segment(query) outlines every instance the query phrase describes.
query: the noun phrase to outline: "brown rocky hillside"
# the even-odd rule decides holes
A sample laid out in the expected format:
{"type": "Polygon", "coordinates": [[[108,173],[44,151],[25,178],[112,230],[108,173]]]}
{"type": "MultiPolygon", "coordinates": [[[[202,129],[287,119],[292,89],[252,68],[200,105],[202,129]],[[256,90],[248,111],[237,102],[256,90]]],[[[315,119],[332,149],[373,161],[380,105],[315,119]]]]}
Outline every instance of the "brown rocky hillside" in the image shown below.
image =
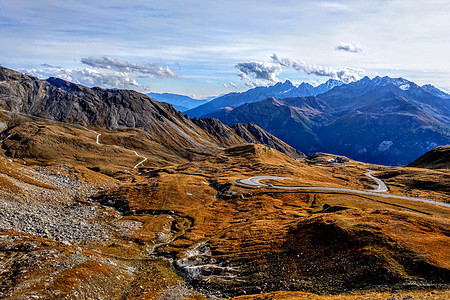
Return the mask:
{"type": "Polygon", "coordinates": [[[450,145],[445,146],[440,146],[433,149],[426,153],[407,166],[414,167],[433,169],[450,169],[450,145]]]}
{"type": "MultiPolygon", "coordinates": [[[[143,130],[148,133],[151,140],[166,147],[170,150],[179,151],[185,148],[202,148],[237,145],[249,142],[235,131],[219,122],[215,121],[220,130],[212,130],[208,122],[194,122],[188,117],[173,108],[170,104],[158,102],[145,95],[129,90],[106,90],[98,88],[89,88],[56,78],[42,80],[4,68],[0,67],[0,109],[9,112],[13,112],[73,124],[97,126],[111,130],[127,128],[135,128],[143,130]]],[[[270,139],[271,144],[278,149],[296,156],[300,155],[296,150],[261,129],[263,135],[253,136],[251,140],[255,142],[264,142],[258,139],[263,136],[270,139]]]]}
{"type": "MultiPolygon", "coordinates": [[[[448,208],[416,202],[342,193],[307,191],[283,191],[267,188],[251,189],[235,184],[235,179],[264,174],[291,177],[290,182],[307,185],[369,189],[372,183],[363,174],[369,166],[353,161],[345,167],[296,161],[279,152],[260,145],[247,145],[228,148],[206,156],[199,160],[163,166],[143,167],[137,172],[117,172],[109,176],[80,166],[60,165],[26,167],[19,158],[13,160],[1,154],[0,218],[0,262],[3,271],[0,275],[0,296],[9,299],[52,298],[165,299],[212,299],[239,296],[243,299],[301,299],[307,297],[330,299],[332,294],[348,299],[366,296],[383,299],[399,294],[408,297],[448,297],[449,260],[448,208]]],[[[396,186],[394,193],[408,195],[410,191],[442,201],[446,199],[446,194],[417,189],[391,177],[391,186],[396,186]]],[[[93,156],[102,159],[102,152],[91,151],[93,156]]],[[[122,168],[135,161],[122,160],[122,168]]],[[[388,167],[370,166],[384,172],[388,167]]],[[[56,130],[53,126],[43,130],[56,130]]],[[[94,158],[90,167],[96,166],[94,158]]]]}

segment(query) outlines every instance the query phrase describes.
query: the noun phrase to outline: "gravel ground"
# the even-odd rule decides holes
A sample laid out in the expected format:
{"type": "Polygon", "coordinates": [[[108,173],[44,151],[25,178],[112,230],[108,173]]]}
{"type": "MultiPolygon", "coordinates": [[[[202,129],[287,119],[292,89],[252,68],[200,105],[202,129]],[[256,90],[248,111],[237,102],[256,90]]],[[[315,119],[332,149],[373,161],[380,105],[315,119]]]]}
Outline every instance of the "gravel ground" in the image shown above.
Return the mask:
{"type": "Polygon", "coordinates": [[[21,170],[24,174],[56,187],[60,190],[51,190],[30,185],[16,180],[15,184],[19,185],[26,195],[18,197],[18,199],[9,199],[0,195],[0,229],[11,229],[34,235],[59,241],[68,244],[74,244],[84,241],[104,240],[111,237],[111,232],[106,224],[95,220],[102,212],[95,206],[85,202],[81,203],[79,201],[94,193],[99,188],[80,182],[62,174],[66,166],[60,166],[62,172],[48,173],[43,169],[32,170],[28,168],[21,170]]]}
{"type": "Polygon", "coordinates": [[[83,241],[88,241],[106,239],[110,236],[109,230],[97,221],[91,220],[97,216],[97,209],[93,206],[65,206],[59,208],[42,204],[33,204],[35,205],[24,204],[12,201],[0,200],[0,229],[12,229],[30,234],[63,242],[66,244],[71,244],[83,241]]]}

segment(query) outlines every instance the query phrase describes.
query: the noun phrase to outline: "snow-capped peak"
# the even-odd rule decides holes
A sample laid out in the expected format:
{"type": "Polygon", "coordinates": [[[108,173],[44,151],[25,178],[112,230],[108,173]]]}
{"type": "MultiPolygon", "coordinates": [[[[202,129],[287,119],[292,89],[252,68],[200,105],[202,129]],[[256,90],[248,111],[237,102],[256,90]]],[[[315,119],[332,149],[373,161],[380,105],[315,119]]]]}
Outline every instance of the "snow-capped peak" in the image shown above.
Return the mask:
{"type": "Polygon", "coordinates": [[[411,87],[411,82],[405,79],[401,78],[391,78],[387,76],[381,77],[377,76],[373,78],[372,82],[380,86],[386,86],[391,84],[403,90],[409,90],[411,87]]]}
{"type": "Polygon", "coordinates": [[[333,79],[329,79],[329,80],[324,83],[324,84],[327,88],[331,89],[337,86],[340,86],[346,83],[343,82],[338,80],[333,79]]]}

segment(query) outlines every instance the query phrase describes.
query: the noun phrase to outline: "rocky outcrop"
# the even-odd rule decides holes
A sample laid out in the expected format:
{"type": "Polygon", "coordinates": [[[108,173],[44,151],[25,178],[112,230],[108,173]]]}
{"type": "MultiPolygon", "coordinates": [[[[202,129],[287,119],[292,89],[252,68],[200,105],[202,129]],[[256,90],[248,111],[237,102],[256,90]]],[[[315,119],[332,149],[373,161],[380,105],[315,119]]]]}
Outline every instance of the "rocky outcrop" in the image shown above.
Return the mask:
{"type": "Polygon", "coordinates": [[[303,153],[297,150],[276,137],[270,134],[257,125],[252,123],[247,124],[235,123],[232,127],[238,135],[250,143],[260,143],[266,145],[279,151],[287,154],[292,157],[301,157],[305,156],[303,153]]]}
{"type": "Polygon", "coordinates": [[[193,118],[192,120],[196,125],[200,127],[208,133],[214,135],[218,142],[228,146],[235,145],[238,143],[245,143],[249,141],[247,141],[238,135],[236,133],[233,129],[225,125],[220,121],[216,119],[211,118],[207,118],[203,119],[193,118]]]}
{"type": "Polygon", "coordinates": [[[209,133],[215,135],[220,143],[230,145],[235,145],[240,140],[244,143],[263,144],[295,158],[304,156],[304,154],[290,146],[281,140],[265,131],[260,127],[254,124],[236,124],[231,127],[225,125],[217,119],[211,118],[202,119],[194,118],[191,120],[200,127],[209,133]],[[231,141],[234,144],[230,144],[231,141]]]}

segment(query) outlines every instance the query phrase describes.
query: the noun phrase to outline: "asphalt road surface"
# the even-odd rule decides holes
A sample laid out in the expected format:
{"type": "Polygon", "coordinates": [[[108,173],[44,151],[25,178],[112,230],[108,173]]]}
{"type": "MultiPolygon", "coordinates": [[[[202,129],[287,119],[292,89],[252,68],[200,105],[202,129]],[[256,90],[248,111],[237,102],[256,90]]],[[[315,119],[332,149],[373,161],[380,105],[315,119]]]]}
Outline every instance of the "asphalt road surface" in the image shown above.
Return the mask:
{"type": "Polygon", "coordinates": [[[342,188],[324,187],[298,186],[281,186],[268,184],[264,184],[259,182],[261,180],[279,180],[292,179],[290,178],[274,176],[261,176],[253,177],[246,179],[240,179],[236,180],[236,183],[243,185],[254,187],[267,187],[276,189],[295,190],[308,190],[323,191],[342,192],[359,194],[387,198],[407,200],[426,203],[450,208],[450,203],[446,203],[429,200],[420,198],[401,196],[386,194],[382,194],[387,192],[387,187],[385,183],[381,180],[371,175],[375,171],[370,171],[364,174],[375,180],[378,184],[374,191],[366,191],[342,188]]]}

